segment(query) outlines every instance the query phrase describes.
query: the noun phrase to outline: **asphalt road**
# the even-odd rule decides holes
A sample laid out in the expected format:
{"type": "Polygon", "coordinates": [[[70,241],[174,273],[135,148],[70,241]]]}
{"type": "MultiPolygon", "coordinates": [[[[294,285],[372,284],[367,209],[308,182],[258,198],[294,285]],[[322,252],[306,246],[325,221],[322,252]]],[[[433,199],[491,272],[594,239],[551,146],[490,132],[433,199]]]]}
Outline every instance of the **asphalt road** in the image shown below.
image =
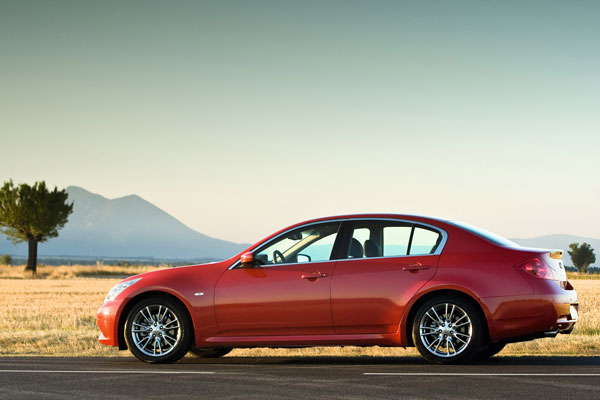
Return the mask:
{"type": "Polygon", "coordinates": [[[149,365],[132,358],[0,358],[0,399],[101,399],[124,398],[166,399],[214,398],[225,399],[337,399],[396,399],[400,398],[445,399],[459,398],[476,399],[600,399],[600,357],[496,357],[483,364],[459,366],[437,366],[426,364],[421,358],[397,357],[366,358],[334,357],[247,358],[227,357],[213,360],[188,358],[172,365],[149,365]]]}

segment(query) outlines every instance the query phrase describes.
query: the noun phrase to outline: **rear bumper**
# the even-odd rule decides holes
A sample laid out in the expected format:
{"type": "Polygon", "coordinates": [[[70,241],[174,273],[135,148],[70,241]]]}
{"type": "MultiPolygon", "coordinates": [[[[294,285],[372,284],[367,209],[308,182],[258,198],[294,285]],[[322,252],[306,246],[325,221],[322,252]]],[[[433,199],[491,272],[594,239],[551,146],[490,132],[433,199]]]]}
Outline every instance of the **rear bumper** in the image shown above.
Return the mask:
{"type": "Polygon", "coordinates": [[[578,303],[571,303],[570,306],[569,314],[558,319],[557,322],[557,329],[559,333],[566,334],[570,334],[579,318],[578,311],[578,303]]]}
{"type": "Polygon", "coordinates": [[[544,337],[554,337],[559,334],[570,334],[578,319],[578,302],[575,290],[562,289],[559,282],[537,279],[535,290],[535,294],[525,296],[495,297],[482,299],[490,312],[491,320],[489,325],[490,331],[490,340],[495,341],[503,341],[510,342],[521,341],[544,337]]]}
{"type": "Polygon", "coordinates": [[[554,330],[529,334],[521,336],[513,337],[503,340],[504,342],[509,343],[513,343],[527,341],[536,339],[541,338],[553,338],[560,334],[569,334],[573,331],[576,320],[571,322],[568,328],[558,328],[554,330]]]}

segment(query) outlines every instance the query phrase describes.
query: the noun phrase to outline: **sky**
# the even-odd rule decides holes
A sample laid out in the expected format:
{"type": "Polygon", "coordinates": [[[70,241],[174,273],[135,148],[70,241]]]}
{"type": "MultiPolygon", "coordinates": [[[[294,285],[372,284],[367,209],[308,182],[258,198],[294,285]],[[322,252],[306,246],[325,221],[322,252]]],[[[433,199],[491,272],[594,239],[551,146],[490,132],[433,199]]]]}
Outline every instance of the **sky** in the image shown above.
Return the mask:
{"type": "Polygon", "coordinates": [[[508,237],[522,238],[559,233],[599,238],[600,150],[600,3],[596,1],[417,1],[172,1],[0,1],[0,180],[31,183],[41,180],[61,188],[76,185],[109,198],[138,194],[194,229],[214,237],[239,242],[253,242],[282,227],[310,218],[348,213],[383,212],[428,215],[465,221],[508,237]]]}

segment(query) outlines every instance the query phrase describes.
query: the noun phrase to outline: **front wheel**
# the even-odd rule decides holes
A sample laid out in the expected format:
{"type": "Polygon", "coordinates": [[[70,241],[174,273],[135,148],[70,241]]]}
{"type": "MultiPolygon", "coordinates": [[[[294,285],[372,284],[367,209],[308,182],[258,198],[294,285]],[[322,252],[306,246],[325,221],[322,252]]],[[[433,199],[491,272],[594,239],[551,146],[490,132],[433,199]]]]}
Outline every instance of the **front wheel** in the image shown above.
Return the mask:
{"type": "Polygon", "coordinates": [[[149,363],[171,363],[179,360],[188,352],[191,346],[193,333],[192,322],[186,309],[180,304],[166,297],[155,296],[140,301],[132,308],[127,317],[125,327],[125,336],[128,347],[136,358],[149,363]]]}
{"type": "Polygon", "coordinates": [[[427,301],[418,310],[413,325],[413,340],[420,354],[431,363],[442,364],[448,364],[465,362],[471,360],[480,350],[483,334],[483,322],[476,309],[471,303],[458,296],[440,296],[427,301]]]}

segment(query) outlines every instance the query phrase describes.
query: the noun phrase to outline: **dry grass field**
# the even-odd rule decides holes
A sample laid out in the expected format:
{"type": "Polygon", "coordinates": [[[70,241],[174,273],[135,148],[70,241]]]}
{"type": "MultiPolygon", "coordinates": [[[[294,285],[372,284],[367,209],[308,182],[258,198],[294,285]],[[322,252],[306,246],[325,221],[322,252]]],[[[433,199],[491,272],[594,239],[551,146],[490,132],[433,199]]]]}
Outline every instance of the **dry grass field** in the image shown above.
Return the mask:
{"type": "Polygon", "coordinates": [[[157,270],[163,268],[151,266],[84,266],[80,265],[68,266],[50,266],[38,265],[36,276],[24,271],[24,266],[0,266],[0,279],[62,279],[85,278],[117,278],[122,279],[137,274],[157,270]]]}
{"type": "MultiPolygon", "coordinates": [[[[102,267],[41,267],[36,278],[24,275],[20,267],[0,267],[0,356],[128,356],[130,352],[122,352],[97,343],[98,330],[95,324],[96,311],[102,303],[107,291],[123,277],[156,269],[156,267],[102,267]]],[[[500,355],[600,355],[600,280],[582,279],[578,276],[570,276],[571,282],[579,294],[580,306],[580,321],[571,335],[561,335],[554,339],[542,339],[508,346],[500,355]]],[[[415,349],[339,347],[320,347],[303,349],[239,349],[232,352],[230,356],[290,356],[295,355],[314,356],[403,356],[416,354],[415,349]]]]}

